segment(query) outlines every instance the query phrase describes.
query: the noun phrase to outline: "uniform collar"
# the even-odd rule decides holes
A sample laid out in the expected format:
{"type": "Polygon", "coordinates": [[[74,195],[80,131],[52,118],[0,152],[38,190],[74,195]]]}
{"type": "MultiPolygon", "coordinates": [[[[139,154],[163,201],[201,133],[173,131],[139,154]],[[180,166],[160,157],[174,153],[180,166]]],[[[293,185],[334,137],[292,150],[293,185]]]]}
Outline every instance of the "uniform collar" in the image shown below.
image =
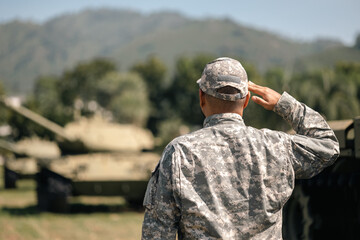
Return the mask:
{"type": "Polygon", "coordinates": [[[204,119],[203,127],[207,127],[227,122],[238,123],[244,124],[242,117],[238,114],[234,113],[224,113],[220,114],[215,114],[208,117],[204,119]]]}

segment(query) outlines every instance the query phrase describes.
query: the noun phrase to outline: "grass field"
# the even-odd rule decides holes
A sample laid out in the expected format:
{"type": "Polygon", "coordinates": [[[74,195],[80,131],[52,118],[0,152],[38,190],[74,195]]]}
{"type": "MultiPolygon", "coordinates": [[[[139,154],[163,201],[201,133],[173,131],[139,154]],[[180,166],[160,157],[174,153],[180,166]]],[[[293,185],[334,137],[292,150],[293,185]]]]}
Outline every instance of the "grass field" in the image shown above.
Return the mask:
{"type": "Polygon", "coordinates": [[[65,214],[59,214],[43,212],[39,212],[36,207],[36,202],[35,181],[31,180],[20,180],[16,189],[9,190],[3,188],[3,167],[0,165],[0,239],[3,240],[60,240],[64,239],[69,240],[85,239],[85,240],[108,239],[129,240],[141,238],[141,226],[143,218],[143,211],[132,209],[127,207],[123,199],[119,197],[79,197],[70,199],[70,205],[71,213],[65,214]]]}

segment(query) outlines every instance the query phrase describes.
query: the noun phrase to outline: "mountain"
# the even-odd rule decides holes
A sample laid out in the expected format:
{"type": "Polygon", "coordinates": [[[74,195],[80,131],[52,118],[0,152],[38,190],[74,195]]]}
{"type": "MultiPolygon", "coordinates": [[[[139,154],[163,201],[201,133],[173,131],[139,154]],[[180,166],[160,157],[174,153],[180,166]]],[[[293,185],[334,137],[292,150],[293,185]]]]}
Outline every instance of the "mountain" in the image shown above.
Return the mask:
{"type": "Polygon", "coordinates": [[[118,65],[120,70],[126,70],[133,64],[144,59],[150,54],[154,54],[168,64],[169,69],[173,69],[174,63],[179,56],[190,56],[200,53],[208,53],[217,56],[232,56],[255,65],[261,71],[276,66],[288,68],[293,66],[294,62],[301,58],[325,52],[331,49],[346,49],[341,43],[332,41],[321,41],[306,43],[284,38],[275,34],[250,28],[235,22],[230,19],[210,19],[195,20],[173,12],[159,12],[147,15],[132,11],[116,9],[89,9],[78,13],[61,15],[42,24],[16,21],[0,24],[0,79],[11,93],[27,93],[31,91],[36,77],[40,75],[61,74],[64,70],[72,68],[76,63],[98,57],[107,57],[114,60],[118,65]]]}

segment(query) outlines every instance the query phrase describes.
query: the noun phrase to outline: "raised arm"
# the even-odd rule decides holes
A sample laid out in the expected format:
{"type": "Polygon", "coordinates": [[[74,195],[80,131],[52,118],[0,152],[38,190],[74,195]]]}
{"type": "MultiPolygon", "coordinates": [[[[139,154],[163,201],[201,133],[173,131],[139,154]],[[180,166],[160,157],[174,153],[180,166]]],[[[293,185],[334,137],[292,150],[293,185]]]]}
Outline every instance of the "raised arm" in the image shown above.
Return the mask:
{"type": "Polygon", "coordinates": [[[304,104],[299,102],[294,98],[285,92],[281,95],[275,91],[269,88],[257,85],[253,83],[249,83],[249,90],[254,93],[259,95],[261,97],[253,97],[252,100],[265,108],[265,109],[274,111],[286,120],[292,127],[296,131],[296,135],[283,134],[287,141],[289,154],[291,157],[290,161],[293,166],[297,178],[309,178],[317,174],[335,161],[339,154],[339,144],[333,131],[326,122],[324,118],[318,113],[304,104]]]}

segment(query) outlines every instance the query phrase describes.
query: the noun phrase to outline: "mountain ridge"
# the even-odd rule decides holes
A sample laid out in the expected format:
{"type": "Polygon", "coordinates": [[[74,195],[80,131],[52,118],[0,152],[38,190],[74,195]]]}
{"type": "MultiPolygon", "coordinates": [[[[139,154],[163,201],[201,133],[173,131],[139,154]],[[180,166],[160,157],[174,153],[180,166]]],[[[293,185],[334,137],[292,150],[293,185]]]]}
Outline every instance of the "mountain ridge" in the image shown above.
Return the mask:
{"type": "Polygon", "coordinates": [[[100,9],[88,9],[80,12],[60,15],[40,24],[30,22],[14,21],[0,25],[0,79],[11,93],[27,93],[31,91],[36,77],[40,75],[57,75],[81,61],[89,60],[95,57],[105,57],[114,60],[121,70],[127,70],[130,66],[138,61],[143,61],[150,54],[156,55],[167,64],[169,69],[173,69],[174,63],[179,56],[187,55],[191,56],[200,53],[205,53],[220,56],[226,55],[236,57],[243,61],[254,64],[261,72],[271,67],[290,67],[300,58],[322,52],[330,48],[345,47],[342,43],[329,40],[317,42],[298,42],[284,38],[273,33],[251,28],[228,19],[207,18],[203,19],[192,19],[175,12],[158,12],[150,14],[144,14],[130,10],[112,9],[102,8],[100,9]]]}

